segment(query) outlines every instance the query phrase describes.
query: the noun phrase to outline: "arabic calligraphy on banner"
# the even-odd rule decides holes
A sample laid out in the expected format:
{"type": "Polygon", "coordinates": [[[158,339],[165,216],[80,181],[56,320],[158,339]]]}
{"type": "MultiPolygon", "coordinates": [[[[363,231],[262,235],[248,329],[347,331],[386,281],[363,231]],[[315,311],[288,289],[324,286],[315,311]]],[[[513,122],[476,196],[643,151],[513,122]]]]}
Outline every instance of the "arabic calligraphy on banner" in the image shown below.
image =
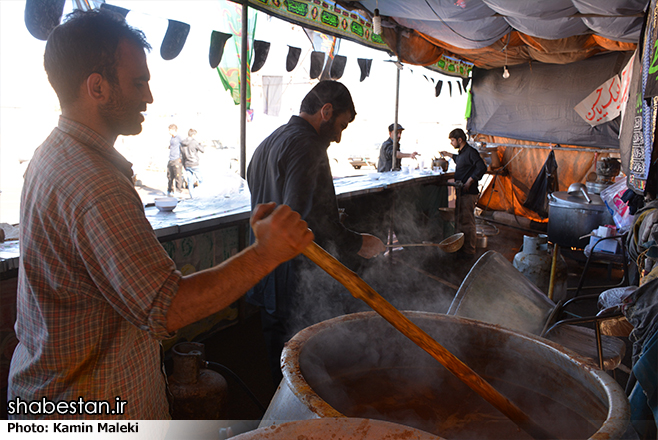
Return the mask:
{"type": "MultiPolygon", "coordinates": [[[[370,18],[355,10],[348,10],[340,6],[336,1],[328,0],[248,0],[249,6],[256,9],[290,22],[339,38],[344,38],[378,50],[391,51],[380,35],[373,33],[373,26],[370,18]]],[[[463,78],[469,77],[474,64],[443,55],[436,63],[427,67],[432,70],[442,72],[453,76],[457,75],[463,78]]]]}
{"type": "Polygon", "coordinates": [[[573,108],[586,122],[592,126],[599,125],[612,120],[621,114],[623,108],[628,98],[628,89],[630,82],[630,63],[622,72],[622,78],[620,79],[619,75],[615,75],[599,87],[582,101],[573,108]]]}
{"type": "Polygon", "coordinates": [[[655,50],[658,30],[657,24],[658,14],[656,7],[656,0],[652,0],[650,14],[645,27],[643,54],[641,61],[641,80],[639,89],[636,94],[637,103],[629,167],[628,186],[636,192],[641,194],[645,191],[651,165],[656,124],[656,114],[658,110],[658,98],[656,94],[656,74],[658,70],[656,66],[656,59],[658,54],[655,50]]]}

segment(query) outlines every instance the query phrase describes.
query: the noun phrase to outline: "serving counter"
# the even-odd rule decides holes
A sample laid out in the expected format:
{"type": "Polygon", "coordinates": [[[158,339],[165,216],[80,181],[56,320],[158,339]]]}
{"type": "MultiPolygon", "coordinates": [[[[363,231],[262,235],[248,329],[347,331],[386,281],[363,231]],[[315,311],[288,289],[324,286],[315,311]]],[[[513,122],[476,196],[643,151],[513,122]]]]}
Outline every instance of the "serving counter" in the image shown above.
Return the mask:
{"type": "MultiPolygon", "coordinates": [[[[150,204],[145,207],[145,214],[163,246],[183,274],[188,274],[219,264],[245,247],[248,242],[250,207],[250,194],[244,182],[242,186],[229,194],[211,198],[182,200],[172,212],[162,212],[150,204]]],[[[429,185],[445,186],[454,175],[415,171],[410,173],[392,172],[333,179],[339,206],[371,206],[375,206],[374,211],[369,208],[377,222],[382,223],[390,206],[379,202],[378,198],[391,199],[396,190],[429,185]]],[[[16,314],[16,295],[19,254],[19,241],[8,241],[0,244],[0,345],[0,388],[6,392],[9,363],[16,341],[13,330],[16,314]]],[[[236,323],[241,313],[239,307],[245,305],[237,302],[229,307],[211,316],[178,331],[177,337],[164,343],[165,349],[182,340],[198,340],[229,325],[236,323]]],[[[352,209],[348,208],[351,218],[357,220],[360,214],[352,214],[352,209]]],[[[361,232],[372,232],[366,228],[361,232]]]]}

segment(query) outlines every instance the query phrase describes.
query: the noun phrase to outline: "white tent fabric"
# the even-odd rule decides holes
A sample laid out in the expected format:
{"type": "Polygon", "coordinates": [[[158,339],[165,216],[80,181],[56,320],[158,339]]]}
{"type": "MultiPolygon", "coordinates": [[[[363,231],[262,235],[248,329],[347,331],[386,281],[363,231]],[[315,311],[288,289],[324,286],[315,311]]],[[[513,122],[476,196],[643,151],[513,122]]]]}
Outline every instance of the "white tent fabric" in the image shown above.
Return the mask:
{"type": "Polygon", "coordinates": [[[547,1],[525,0],[364,0],[360,4],[371,12],[378,7],[380,15],[393,18],[400,25],[426,34],[454,46],[465,49],[475,49],[488,46],[513,30],[538,38],[554,40],[580,35],[593,34],[621,42],[637,43],[642,26],[642,15],[650,0],[553,0],[547,1]]]}

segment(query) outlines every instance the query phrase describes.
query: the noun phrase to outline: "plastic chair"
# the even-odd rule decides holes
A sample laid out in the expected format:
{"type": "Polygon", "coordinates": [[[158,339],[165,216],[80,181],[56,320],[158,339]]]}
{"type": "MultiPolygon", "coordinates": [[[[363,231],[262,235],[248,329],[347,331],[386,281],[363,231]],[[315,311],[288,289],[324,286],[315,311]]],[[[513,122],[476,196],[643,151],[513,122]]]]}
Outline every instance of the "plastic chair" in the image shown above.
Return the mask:
{"type": "MultiPolygon", "coordinates": [[[[558,317],[563,316],[564,307],[562,303],[555,304],[498,252],[488,251],[480,257],[462,283],[449,308],[447,314],[479,320],[511,329],[530,333],[553,341],[593,361],[597,360],[601,369],[612,370],[619,366],[625,352],[625,343],[617,338],[600,334],[594,329],[573,325],[581,322],[561,320],[559,325],[553,326],[558,317]]],[[[580,319],[591,319],[595,322],[597,317],[579,318],[580,319]]]]}

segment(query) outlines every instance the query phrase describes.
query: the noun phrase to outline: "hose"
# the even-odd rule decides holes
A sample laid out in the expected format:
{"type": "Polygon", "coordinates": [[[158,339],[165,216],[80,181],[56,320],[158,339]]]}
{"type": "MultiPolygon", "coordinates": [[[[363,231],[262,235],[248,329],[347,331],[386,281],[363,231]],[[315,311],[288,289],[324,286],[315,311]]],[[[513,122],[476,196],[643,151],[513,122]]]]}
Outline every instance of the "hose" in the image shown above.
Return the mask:
{"type": "Polygon", "coordinates": [[[247,394],[258,407],[264,414],[266,412],[266,408],[258,399],[254,394],[240,378],[240,377],[227,367],[221,364],[209,361],[206,361],[206,367],[215,371],[219,373],[226,374],[235,380],[244,390],[247,394]]]}

